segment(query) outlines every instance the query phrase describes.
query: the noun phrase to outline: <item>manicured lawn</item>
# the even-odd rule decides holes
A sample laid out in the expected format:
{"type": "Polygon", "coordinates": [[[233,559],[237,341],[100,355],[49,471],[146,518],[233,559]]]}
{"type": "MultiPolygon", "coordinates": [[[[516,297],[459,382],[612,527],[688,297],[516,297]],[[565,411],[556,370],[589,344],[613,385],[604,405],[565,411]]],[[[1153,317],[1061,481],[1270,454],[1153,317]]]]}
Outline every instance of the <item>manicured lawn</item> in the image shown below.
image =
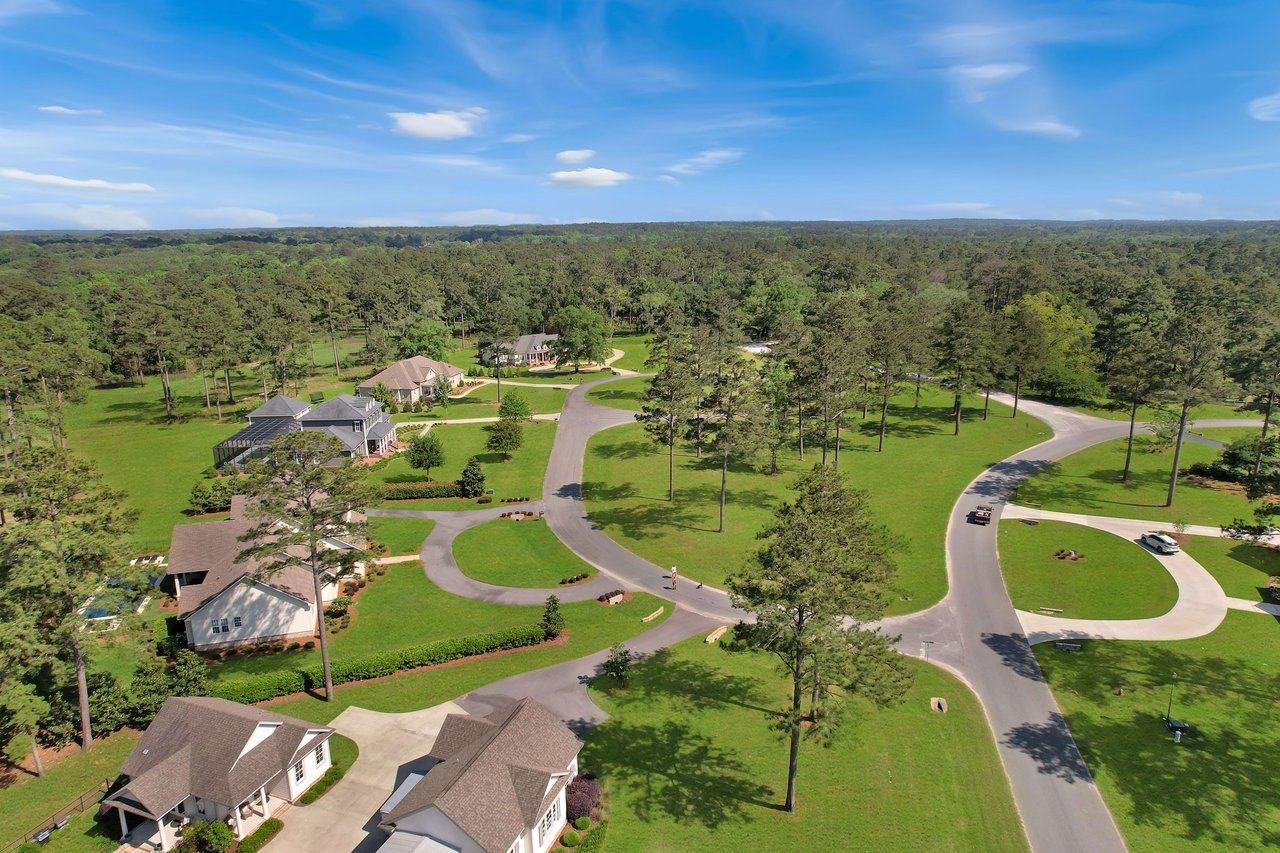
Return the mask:
{"type": "Polygon", "coordinates": [[[373,538],[387,546],[389,555],[396,556],[419,553],[423,542],[434,527],[434,521],[424,519],[371,517],[369,520],[370,534],[373,538]]]}
{"type": "MultiPolygon", "coordinates": [[[[433,427],[444,448],[445,466],[432,470],[432,480],[455,481],[471,456],[478,456],[485,474],[487,487],[494,489],[494,504],[505,497],[519,497],[540,498],[547,464],[554,440],[556,422],[536,421],[525,424],[523,445],[509,461],[503,461],[501,455],[486,450],[488,435],[485,424],[447,424],[433,427]]],[[[410,467],[402,454],[396,454],[384,466],[371,470],[370,481],[377,483],[420,482],[425,479],[421,472],[410,467]]],[[[476,502],[451,499],[390,501],[385,506],[397,508],[418,508],[448,510],[461,510],[477,508],[476,502]]]]}
{"type": "MultiPolygon", "coordinates": [[[[553,369],[532,371],[524,367],[516,368],[516,375],[510,377],[504,376],[504,382],[508,377],[521,382],[546,383],[551,384],[585,381],[596,378],[598,371],[586,368],[575,374],[571,365],[562,370],[553,369]]],[[[448,362],[463,369],[470,378],[473,370],[478,367],[486,371],[491,369],[479,363],[478,356],[474,348],[470,346],[466,349],[455,349],[447,357],[448,362]]],[[[491,376],[487,371],[483,376],[491,376]]],[[[514,369],[509,366],[508,371],[514,369]]]]}
{"type": "MultiPolygon", "coordinates": [[[[1037,647],[1042,668],[1131,851],[1256,851],[1275,845],[1280,821],[1280,800],[1276,798],[1275,769],[1280,763],[1280,722],[1275,701],[1280,692],[1280,626],[1275,619],[1253,613],[1230,612],[1221,626],[1209,636],[1177,642],[1091,642],[1079,653],[1063,654],[1043,645],[1037,647]],[[1166,712],[1174,672],[1178,675],[1172,717],[1191,723],[1195,733],[1176,746],[1159,718],[1166,712]]],[[[1043,771],[1076,778],[1079,770],[1055,764],[1043,771]]],[[[1012,736],[1026,738],[1029,750],[1035,750],[1040,734],[1029,731],[1012,736]]]]}
{"type": "MultiPolygon", "coordinates": [[[[1228,444],[1243,438],[1252,438],[1260,435],[1260,426],[1258,427],[1239,427],[1229,428],[1191,429],[1193,433],[1210,439],[1228,444]]],[[[1268,432],[1269,436],[1274,435],[1276,431],[1276,426],[1274,422],[1268,432]]]]}
{"type": "MultiPolygon", "coordinates": [[[[328,723],[346,708],[353,705],[378,711],[397,713],[422,709],[450,700],[500,679],[585,656],[657,626],[672,613],[669,605],[663,616],[649,623],[641,623],[641,619],[654,611],[663,602],[647,593],[636,593],[632,602],[612,607],[603,607],[593,602],[562,605],[569,633],[568,642],[481,660],[403,674],[384,680],[338,687],[333,704],[309,696],[276,703],[272,707],[282,713],[321,723],[328,723]]],[[[516,610],[541,612],[541,608],[506,608],[516,610]]]]}
{"type": "Polygon", "coordinates": [[[613,853],[636,851],[851,850],[1019,851],[1028,849],[1009,788],[982,710],[970,691],[953,678],[924,663],[908,660],[916,680],[902,704],[880,711],[857,699],[829,749],[805,740],[800,750],[796,813],[783,812],[788,756],[786,741],[771,727],[771,709],[782,706],[789,689],[768,656],[728,652],[696,636],[637,665],[628,689],[610,691],[608,679],[598,679],[591,689],[592,697],[611,717],[587,736],[580,764],[604,778],[612,796],[608,849],[613,853]],[[930,696],[946,697],[950,713],[940,715],[928,709],[930,696]]]}
{"type": "Polygon", "coordinates": [[[647,370],[645,363],[650,354],[650,342],[648,336],[614,336],[612,347],[624,351],[624,356],[611,365],[616,368],[641,372],[647,370]]]}
{"type": "MultiPolygon", "coordinates": [[[[0,844],[7,844],[71,803],[80,795],[103,781],[114,781],[124,760],[139,737],[139,733],[132,730],[123,730],[97,741],[89,752],[81,752],[73,748],[58,761],[48,768],[44,777],[36,778],[18,772],[12,782],[0,788],[0,844]]],[[[69,847],[69,851],[83,848],[69,847]]]]}
{"type": "MultiPolygon", "coordinates": [[[[592,519],[623,545],[660,566],[678,565],[684,577],[720,586],[728,574],[742,566],[760,545],[755,535],[771,521],[778,503],[792,496],[789,486],[821,459],[821,451],[810,443],[803,463],[791,448],[780,454],[780,474],[769,476],[765,459],[730,466],[726,533],[716,533],[720,476],[719,461],[709,455],[700,460],[684,447],[677,449],[675,502],[667,502],[667,457],[664,449],[654,444],[638,423],[605,430],[590,441],[586,455],[584,491],[592,519]]],[[[912,408],[912,393],[901,395],[892,407],[884,454],[875,452],[876,421],[852,418],[845,431],[840,465],[851,485],[869,492],[873,514],[902,537],[903,546],[897,557],[898,573],[888,592],[891,613],[911,612],[934,605],[946,593],[945,531],[952,505],[965,486],[986,467],[1051,435],[1044,423],[1024,415],[1011,420],[1008,409],[993,403],[991,419],[981,422],[979,409],[967,409],[960,437],[952,436],[950,397],[937,389],[926,389],[919,409],[912,408]]]]}
{"type": "Polygon", "coordinates": [[[1269,576],[1280,575],[1280,552],[1274,548],[1255,545],[1226,538],[1191,536],[1182,549],[1189,554],[1216,578],[1228,596],[1251,600],[1271,600],[1262,593],[1269,576]]]}
{"type": "Polygon", "coordinates": [[[517,522],[498,518],[465,531],[454,540],[453,553],[463,573],[479,581],[503,586],[541,588],[555,588],[561,579],[587,572],[593,576],[596,571],[566,548],[541,519],[517,522]]]}
{"type": "MultiPolygon", "coordinates": [[[[562,411],[565,398],[569,392],[567,389],[514,386],[503,383],[503,398],[512,393],[519,393],[530,404],[533,414],[556,413],[562,411]]],[[[498,417],[497,383],[489,383],[478,387],[466,396],[452,403],[449,409],[454,409],[458,403],[470,403],[465,412],[449,412],[448,417],[498,417]]]]}
{"type": "MultiPolygon", "coordinates": [[[[1261,421],[1263,404],[1239,406],[1222,403],[1207,403],[1193,408],[1189,413],[1190,419],[1236,419],[1261,421]]],[[[1130,415],[1129,406],[1102,401],[1096,403],[1074,405],[1076,410],[1102,418],[1127,421],[1130,415]]],[[[1148,421],[1160,417],[1159,410],[1149,406],[1140,406],[1138,412],[1138,421],[1148,421]]]]}
{"type": "Polygon", "coordinates": [[[73,817],[66,827],[54,833],[49,842],[41,849],[50,853],[113,853],[121,844],[119,837],[120,831],[117,813],[113,810],[100,818],[96,818],[96,810],[91,810],[84,814],[73,817]]]}
{"type": "Polygon", "coordinates": [[[999,526],[999,553],[1001,570],[1014,607],[1033,612],[1042,607],[1060,608],[1064,618],[1105,619],[1137,619],[1159,616],[1171,609],[1178,596],[1178,586],[1157,559],[1141,547],[1113,534],[1066,522],[1043,521],[1033,526],[1009,520],[999,526]],[[1055,552],[1073,549],[1085,557],[1079,562],[1055,559],[1055,552]]]}
{"type": "MultiPolygon", "coordinates": [[[[1150,437],[1141,437],[1135,440],[1130,482],[1120,483],[1124,465],[1126,440],[1119,439],[1095,445],[1058,461],[1030,479],[1018,489],[1015,499],[1022,504],[1038,503],[1048,510],[1174,522],[1183,520],[1190,524],[1221,525],[1240,517],[1251,517],[1252,511],[1244,495],[1197,486],[1184,476],[1180,479],[1173,507],[1164,507],[1173,452],[1149,453],[1150,437]]],[[[1188,441],[1183,446],[1181,465],[1183,469],[1196,462],[1212,462],[1221,452],[1214,448],[1188,441]]]]}
{"type": "Polygon", "coordinates": [[[641,410],[649,384],[650,379],[642,377],[629,377],[605,384],[588,392],[587,397],[593,402],[613,407],[635,411],[641,410]]]}

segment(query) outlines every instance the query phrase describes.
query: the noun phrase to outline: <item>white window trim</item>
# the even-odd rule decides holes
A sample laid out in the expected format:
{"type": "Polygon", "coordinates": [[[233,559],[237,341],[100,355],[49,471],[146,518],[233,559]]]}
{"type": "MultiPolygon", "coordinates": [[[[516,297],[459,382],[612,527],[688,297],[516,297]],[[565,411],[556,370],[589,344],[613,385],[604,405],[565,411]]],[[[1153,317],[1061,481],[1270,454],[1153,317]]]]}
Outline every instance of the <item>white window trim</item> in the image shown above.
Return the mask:
{"type": "Polygon", "coordinates": [[[295,784],[303,781],[305,777],[305,770],[303,761],[299,761],[293,768],[295,784]]]}

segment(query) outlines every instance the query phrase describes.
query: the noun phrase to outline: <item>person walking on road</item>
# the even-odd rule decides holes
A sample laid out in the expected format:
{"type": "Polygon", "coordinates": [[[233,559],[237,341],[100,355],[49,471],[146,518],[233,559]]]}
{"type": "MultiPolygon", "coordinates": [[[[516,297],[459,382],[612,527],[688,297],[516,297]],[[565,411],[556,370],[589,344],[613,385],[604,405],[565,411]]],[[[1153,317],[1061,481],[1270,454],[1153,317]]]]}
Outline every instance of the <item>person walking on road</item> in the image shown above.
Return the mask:
{"type": "Polygon", "coordinates": [[[676,566],[672,566],[670,572],[670,576],[672,583],[671,587],[673,590],[677,588],[678,571],[676,566]]]}

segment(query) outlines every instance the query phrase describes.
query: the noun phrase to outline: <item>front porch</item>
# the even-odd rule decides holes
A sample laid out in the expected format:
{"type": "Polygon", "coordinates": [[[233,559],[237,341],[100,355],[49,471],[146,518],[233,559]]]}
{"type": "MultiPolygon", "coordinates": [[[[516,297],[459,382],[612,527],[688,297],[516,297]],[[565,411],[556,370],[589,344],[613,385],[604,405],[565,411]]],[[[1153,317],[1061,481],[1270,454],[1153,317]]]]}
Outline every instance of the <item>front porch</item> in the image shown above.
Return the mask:
{"type": "Polygon", "coordinates": [[[190,799],[159,819],[145,816],[140,813],[114,803],[120,820],[122,845],[117,853],[168,851],[174,849],[181,840],[184,828],[195,821],[224,822],[231,828],[236,839],[240,840],[256,831],[267,818],[277,817],[292,805],[288,799],[266,791],[266,785],[237,808],[231,809],[207,800],[190,799]]]}

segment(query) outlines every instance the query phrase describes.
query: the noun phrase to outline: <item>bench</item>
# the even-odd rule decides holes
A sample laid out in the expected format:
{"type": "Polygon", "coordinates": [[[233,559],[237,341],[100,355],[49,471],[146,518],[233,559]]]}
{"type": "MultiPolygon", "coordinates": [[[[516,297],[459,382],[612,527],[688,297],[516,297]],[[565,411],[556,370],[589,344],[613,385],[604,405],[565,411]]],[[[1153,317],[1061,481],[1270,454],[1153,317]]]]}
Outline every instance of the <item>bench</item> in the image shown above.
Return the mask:
{"type": "Polygon", "coordinates": [[[641,619],[641,623],[647,623],[655,619],[664,613],[666,607],[661,605],[658,609],[649,615],[641,619]]]}
{"type": "Polygon", "coordinates": [[[1059,641],[1054,643],[1055,647],[1061,651],[1072,652],[1080,651],[1083,648],[1081,643],[1063,642],[1059,641]]]}
{"type": "Polygon", "coordinates": [[[705,640],[705,643],[709,644],[717,642],[727,631],[728,626],[719,626],[709,634],[705,640]]]}

